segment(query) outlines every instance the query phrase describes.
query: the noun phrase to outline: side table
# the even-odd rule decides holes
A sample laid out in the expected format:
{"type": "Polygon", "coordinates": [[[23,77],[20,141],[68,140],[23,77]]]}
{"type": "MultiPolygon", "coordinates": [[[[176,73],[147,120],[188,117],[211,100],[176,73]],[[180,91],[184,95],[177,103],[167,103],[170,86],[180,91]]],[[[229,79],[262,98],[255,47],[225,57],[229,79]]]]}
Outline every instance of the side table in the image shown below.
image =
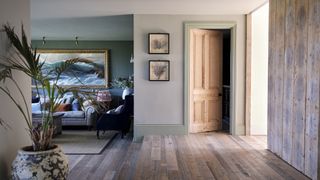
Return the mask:
{"type": "MultiPolygon", "coordinates": [[[[60,115],[54,115],[53,120],[53,124],[55,128],[53,133],[53,137],[57,136],[58,135],[62,134],[62,118],[63,114],[58,114],[60,115]]],[[[40,114],[32,114],[32,124],[34,125],[43,123],[42,122],[42,115],[40,114]]]]}

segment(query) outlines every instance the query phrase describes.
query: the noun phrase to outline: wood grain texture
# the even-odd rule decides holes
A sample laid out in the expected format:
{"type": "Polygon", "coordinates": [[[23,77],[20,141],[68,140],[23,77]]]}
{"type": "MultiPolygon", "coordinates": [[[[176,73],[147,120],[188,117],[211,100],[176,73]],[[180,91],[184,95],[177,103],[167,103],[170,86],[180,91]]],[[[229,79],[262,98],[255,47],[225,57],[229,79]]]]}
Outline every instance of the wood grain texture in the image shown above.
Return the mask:
{"type": "Polygon", "coordinates": [[[301,171],[304,171],[305,139],[304,141],[305,127],[305,120],[306,114],[305,110],[306,102],[306,74],[307,44],[307,27],[307,3],[304,1],[296,1],[296,10],[295,14],[296,18],[296,24],[295,47],[294,54],[295,58],[294,69],[294,75],[293,94],[294,98],[293,117],[293,144],[292,151],[293,149],[292,163],[294,167],[301,171]]]}
{"type": "Polygon", "coordinates": [[[316,179],[319,167],[318,157],[319,153],[319,146],[318,148],[319,141],[319,118],[320,112],[319,108],[320,102],[319,92],[320,86],[320,59],[319,61],[320,53],[320,1],[316,0],[310,0],[308,5],[309,9],[308,18],[308,25],[307,23],[308,31],[308,43],[307,47],[308,51],[307,54],[308,58],[307,65],[307,76],[306,113],[305,152],[305,172],[308,176],[316,179]],[[313,23],[317,21],[319,23],[313,23]],[[318,152],[314,151],[318,149],[318,152]]]}
{"type": "Polygon", "coordinates": [[[306,0],[302,1],[298,0],[270,0],[269,29],[269,60],[268,125],[268,148],[293,166],[313,179],[320,179],[320,166],[319,148],[320,132],[319,128],[320,114],[320,49],[320,27],[320,0],[306,0]]]}
{"type": "Polygon", "coordinates": [[[222,48],[223,36],[222,31],[198,29],[190,29],[190,67],[190,105],[191,103],[190,112],[190,133],[207,132],[215,130],[220,130],[222,125],[222,112],[221,114],[222,98],[220,95],[222,92],[222,48]]]}
{"type": "Polygon", "coordinates": [[[295,37],[295,4],[296,0],[286,0],[285,29],[286,38],[285,39],[285,53],[284,78],[284,87],[283,110],[283,141],[282,154],[283,159],[287,161],[290,164],[292,164],[292,126],[293,104],[293,85],[294,63],[295,55],[294,57],[295,37]]]}
{"type": "Polygon", "coordinates": [[[165,136],[153,135],[145,137],[142,143],[133,143],[131,137],[127,137],[122,140],[119,135],[110,143],[102,154],[98,155],[69,155],[70,173],[68,179],[73,180],[102,179],[132,179],[136,180],[151,179],[160,180],[179,179],[183,180],[206,179],[228,180],[245,179],[293,179],[302,180],[309,179],[266,149],[266,136],[233,136],[222,133],[212,132],[214,133],[194,134],[186,136],[175,136],[167,135],[165,136]]]}
{"type": "MultiPolygon", "coordinates": [[[[274,98],[274,105],[275,109],[274,110],[276,125],[274,126],[275,130],[275,136],[278,137],[283,137],[283,123],[282,125],[283,117],[282,119],[283,111],[283,85],[284,81],[283,77],[284,73],[284,44],[285,36],[284,38],[285,22],[285,11],[282,10],[285,9],[285,1],[283,0],[278,0],[276,6],[276,19],[275,26],[277,27],[275,37],[275,42],[274,46],[275,50],[274,63],[275,67],[275,72],[274,93],[275,91],[274,98]]],[[[282,149],[283,139],[281,138],[276,138],[275,141],[274,152],[281,157],[282,157],[282,149]]]]}
{"type": "Polygon", "coordinates": [[[276,35],[275,37],[276,31],[276,24],[275,26],[276,18],[276,9],[277,1],[275,0],[270,0],[269,3],[269,48],[268,69],[268,149],[269,149],[273,152],[275,152],[275,147],[276,137],[275,133],[276,127],[275,108],[274,104],[276,96],[274,86],[276,80],[275,77],[275,73],[276,67],[274,61],[275,63],[275,55],[276,55],[275,51],[276,35]]]}

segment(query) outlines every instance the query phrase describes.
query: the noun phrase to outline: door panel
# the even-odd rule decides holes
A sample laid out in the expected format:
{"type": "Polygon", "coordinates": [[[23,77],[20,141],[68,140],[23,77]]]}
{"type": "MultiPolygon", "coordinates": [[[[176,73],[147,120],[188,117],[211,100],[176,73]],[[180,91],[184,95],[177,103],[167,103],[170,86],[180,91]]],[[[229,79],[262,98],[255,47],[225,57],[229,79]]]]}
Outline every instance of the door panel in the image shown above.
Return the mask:
{"type": "Polygon", "coordinates": [[[221,107],[222,99],[220,95],[222,91],[222,36],[222,32],[211,30],[194,29],[190,31],[190,96],[190,131],[191,133],[212,131],[221,129],[222,120],[221,115],[221,107]]]}

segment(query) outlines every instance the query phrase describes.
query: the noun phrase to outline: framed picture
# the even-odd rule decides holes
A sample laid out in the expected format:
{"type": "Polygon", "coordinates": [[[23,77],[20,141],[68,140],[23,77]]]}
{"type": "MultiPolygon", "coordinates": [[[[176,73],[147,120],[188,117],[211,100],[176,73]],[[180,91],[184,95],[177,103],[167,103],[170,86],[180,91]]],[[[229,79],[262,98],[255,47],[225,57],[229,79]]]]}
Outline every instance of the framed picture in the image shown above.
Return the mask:
{"type": "Polygon", "coordinates": [[[149,60],[149,80],[152,81],[169,81],[170,79],[170,64],[169,60],[149,60]]]}
{"type": "MultiPolygon", "coordinates": [[[[76,58],[86,59],[91,61],[95,63],[95,66],[83,63],[77,63],[73,65],[66,71],[62,74],[59,81],[58,80],[58,85],[63,86],[100,87],[106,87],[108,83],[108,50],[37,50],[40,55],[40,61],[45,62],[43,66],[42,71],[45,75],[54,67],[60,63],[69,59],[76,58]]],[[[54,77],[51,78],[54,79],[54,77]]]]}
{"type": "Polygon", "coordinates": [[[148,36],[148,53],[151,54],[169,54],[169,33],[149,33],[148,36]]]}

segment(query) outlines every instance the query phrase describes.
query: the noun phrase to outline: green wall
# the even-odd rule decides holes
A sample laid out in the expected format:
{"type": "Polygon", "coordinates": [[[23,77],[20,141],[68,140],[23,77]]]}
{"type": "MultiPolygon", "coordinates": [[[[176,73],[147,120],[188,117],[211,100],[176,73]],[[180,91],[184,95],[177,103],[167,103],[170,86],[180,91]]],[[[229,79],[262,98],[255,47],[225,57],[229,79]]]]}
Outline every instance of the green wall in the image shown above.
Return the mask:
{"type": "Polygon", "coordinates": [[[79,49],[83,50],[98,49],[109,49],[110,56],[109,63],[109,67],[111,78],[110,80],[120,77],[125,78],[133,74],[133,64],[129,62],[130,58],[133,53],[133,41],[79,41],[78,47],[75,45],[75,41],[48,41],[43,45],[41,40],[32,40],[32,47],[39,49],[79,49]]]}

